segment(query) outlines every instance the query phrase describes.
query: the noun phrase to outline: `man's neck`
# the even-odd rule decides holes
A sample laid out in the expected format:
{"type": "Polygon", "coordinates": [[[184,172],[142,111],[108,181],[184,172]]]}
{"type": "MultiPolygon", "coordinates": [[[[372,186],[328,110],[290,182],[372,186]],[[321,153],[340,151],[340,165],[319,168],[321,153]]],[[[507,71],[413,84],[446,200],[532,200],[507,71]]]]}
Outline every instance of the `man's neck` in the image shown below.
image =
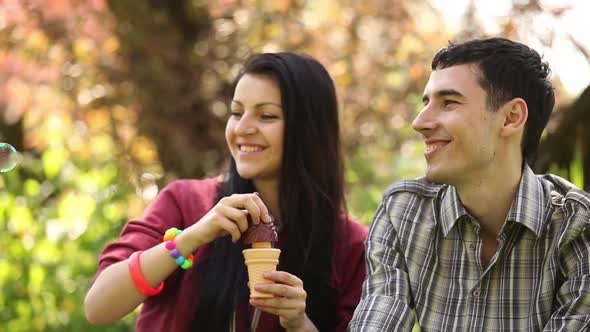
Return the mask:
{"type": "Polygon", "coordinates": [[[472,216],[476,218],[479,223],[481,228],[480,233],[482,237],[496,238],[504,223],[518,189],[522,174],[522,163],[499,163],[500,167],[490,167],[487,171],[471,181],[460,184],[456,186],[458,194],[462,203],[472,216]]]}

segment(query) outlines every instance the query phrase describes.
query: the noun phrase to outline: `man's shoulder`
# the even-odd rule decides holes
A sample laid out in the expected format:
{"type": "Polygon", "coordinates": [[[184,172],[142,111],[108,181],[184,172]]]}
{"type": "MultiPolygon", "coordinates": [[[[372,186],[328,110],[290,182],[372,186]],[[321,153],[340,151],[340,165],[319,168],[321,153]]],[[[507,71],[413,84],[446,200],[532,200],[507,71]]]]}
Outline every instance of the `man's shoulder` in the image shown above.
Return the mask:
{"type": "Polygon", "coordinates": [[[555,225],[560,228],[557,234],[559,238],[559,242],[556,248],[567,248],[567,245],[578,239],[582,236],[587,236],[587,230],[590,225],[590,194],[574,185],[574,184],[556,175],[549,174],[537,175],[551,196],[551,204],[561,213],[557,214],[558,218],[553,220],[555,225]]]}
{"type": "Polygon", "coordinates": [[[570,203],[581,209],[588,211],[590,211],[590,193],[586,192],[567,180],[556,175],[552,174],[546,174],[542,175],[538,175],[541,181],[550,188],[550,192],[553,203],[560,205],[570,203]]]}
{"type": "Polygon", "coordinates": [[[413,179],[406,179],[395,182],[388,187],[383,193],[384,198],[390,197],[399,194],[404,194],[415,195],[422,198],[432,198],[436,197],[439,191],[448,185],[438,184],[434,183],[427,180],[425,176],[413,179]]]}

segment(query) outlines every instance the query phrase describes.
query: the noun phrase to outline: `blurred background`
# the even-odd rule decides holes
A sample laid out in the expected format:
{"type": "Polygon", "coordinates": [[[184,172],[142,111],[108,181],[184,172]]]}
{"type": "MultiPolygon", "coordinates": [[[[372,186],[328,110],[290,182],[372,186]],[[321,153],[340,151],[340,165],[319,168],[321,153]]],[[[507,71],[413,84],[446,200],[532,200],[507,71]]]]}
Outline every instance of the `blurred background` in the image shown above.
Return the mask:
{"type": "Polygon", "coordinates": [[[430,71],[430,61],[435,52],[449,41],[461,41],[471,37],[503,36],[523,41],[541,52],[552,67],[558,102],[534,166],[535,171],[557,173],[586,189],[590,188],[590,40],[587,21],[589,1],[499,0],[495,1],[391,0],[230,0],[208,1],[5,0],[0,2],[0,141],[12,144],[19,152],[19,165],[11,171],[0,173],[0,332],[41,331],[132,331],[135,314],[108,326],[89,326],[83,315],[83,296],[96,270],[96,257],[107,242],[116,238],[127,219],[138,216],[166,183],[177,178],[216,176],[227,156],[223,133],[231,91],[231,82],[244,58],[252,52],[289,50],[307,53],[321,60],[335,80],[339,96],[347,171],[349,213],[368,224],[384,190],[392,181],[424,174],[423,143],[409,125],[421,108],[421,95],[430,71]]]}

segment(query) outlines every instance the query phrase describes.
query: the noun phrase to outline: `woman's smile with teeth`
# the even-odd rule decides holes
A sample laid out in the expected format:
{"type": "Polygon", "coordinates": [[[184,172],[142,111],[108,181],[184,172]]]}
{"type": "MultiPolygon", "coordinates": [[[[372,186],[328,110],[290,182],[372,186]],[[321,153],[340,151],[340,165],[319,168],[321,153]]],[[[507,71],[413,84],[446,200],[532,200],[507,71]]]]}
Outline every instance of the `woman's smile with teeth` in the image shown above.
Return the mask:
{"type": "Polygon", "coordinates": [[[257,146],[253,146],[239,145],[239,150],[242,152],[252,152],[261,151],[262,149],[262,147],[257,146]]]}

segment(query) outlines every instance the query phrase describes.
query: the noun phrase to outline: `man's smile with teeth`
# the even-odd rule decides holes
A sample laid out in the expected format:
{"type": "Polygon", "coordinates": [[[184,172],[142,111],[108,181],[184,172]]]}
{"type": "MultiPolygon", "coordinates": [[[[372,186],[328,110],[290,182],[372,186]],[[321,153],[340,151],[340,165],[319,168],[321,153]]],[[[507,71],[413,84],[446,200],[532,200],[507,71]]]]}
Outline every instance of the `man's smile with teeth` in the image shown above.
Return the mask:
{"type": "Polygon", "coordinates": [[[432,152],[436,150],[441,147],[445,146],[448,143],[446,142],[439,142],[435,143],[432,143],[426,144],[426,152],[432,152]]]}

